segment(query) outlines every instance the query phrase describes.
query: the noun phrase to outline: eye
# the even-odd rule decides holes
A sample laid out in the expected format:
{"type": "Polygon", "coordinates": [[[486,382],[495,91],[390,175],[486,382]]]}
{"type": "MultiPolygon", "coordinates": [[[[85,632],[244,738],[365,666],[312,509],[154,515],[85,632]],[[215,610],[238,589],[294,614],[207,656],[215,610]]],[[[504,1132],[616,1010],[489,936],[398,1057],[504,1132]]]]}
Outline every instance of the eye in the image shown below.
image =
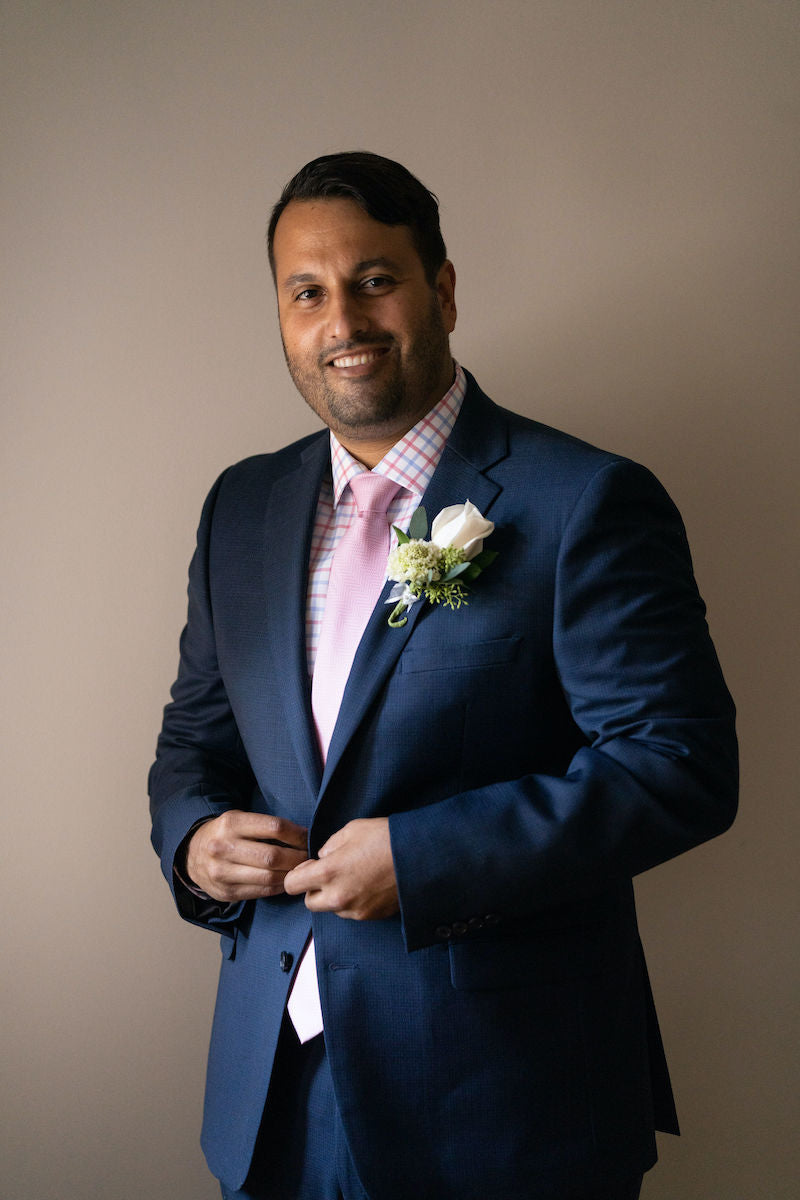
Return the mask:
{"type": "Polygon", "coordinates": [[[391,277],[384,275],[375,275],[362,280],[360,285],[362,289],[375,291],[385,289],[391,287],[395,281],[391,277]]]}
{"type": "Polygon", "coordinates": [[[304,288],[293,297],[295,302],[308,302],[316,300],[320,294],[321,289],[315,286],[304,288]]]}

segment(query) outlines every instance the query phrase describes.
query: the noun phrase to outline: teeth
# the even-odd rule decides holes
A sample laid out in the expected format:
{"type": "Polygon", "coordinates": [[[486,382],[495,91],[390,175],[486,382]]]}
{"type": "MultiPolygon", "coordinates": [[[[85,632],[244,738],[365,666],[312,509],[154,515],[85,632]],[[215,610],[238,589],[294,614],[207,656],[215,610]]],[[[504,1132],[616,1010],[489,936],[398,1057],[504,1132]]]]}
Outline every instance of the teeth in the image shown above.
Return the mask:
{"type": "Polygon", "coordinates": [[[332,360],[332,365],[338,368],[343,368],[361,365],[365,365],[375,360],[380,356],[381,352],[375,351],[352,355],[342,356],[332,360]]]}

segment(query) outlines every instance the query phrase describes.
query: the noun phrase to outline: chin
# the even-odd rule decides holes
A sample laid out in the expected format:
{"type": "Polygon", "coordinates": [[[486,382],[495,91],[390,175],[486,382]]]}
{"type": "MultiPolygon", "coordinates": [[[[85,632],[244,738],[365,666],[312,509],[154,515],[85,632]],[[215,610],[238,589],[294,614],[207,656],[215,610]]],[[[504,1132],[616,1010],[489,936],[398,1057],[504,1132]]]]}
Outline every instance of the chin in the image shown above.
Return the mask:
{"type": "Polygon", "coordinates": [[[318,413],[335,432],[339,426],[351,433],[361,430],[386,432],[386,427],[401,423],[405,406],[403,397],[393,393],[380,395],[370,398],[360,395],[354,396],[328,395],[324,404],[319,408],[312,404],[318,413]]]}

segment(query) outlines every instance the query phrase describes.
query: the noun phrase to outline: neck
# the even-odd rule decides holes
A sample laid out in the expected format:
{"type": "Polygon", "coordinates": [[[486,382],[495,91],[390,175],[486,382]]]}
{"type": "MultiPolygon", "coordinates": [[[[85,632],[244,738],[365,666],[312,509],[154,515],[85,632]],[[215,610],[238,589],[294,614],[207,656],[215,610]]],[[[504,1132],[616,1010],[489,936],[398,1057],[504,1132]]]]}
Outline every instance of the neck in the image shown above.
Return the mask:
{"type": "Polygon", "coordinates": [[[409,430],[404,430],[403,433],[388,438],[365,441],[348,438],[343,438],[337,434],[337,438],[341,444],[354,458],[365,466],[369,470],[373,469],[409,430]]]}
{"type": "Polygon", "coordinates": [[[395,428],[385,429],[333,431],[341,445],[358,461],[371,471],[401,439],[438,404],[453,384],[455,377],[455,368],[452,358],[449,358],[448,366],[442,380],[441,389],[433,400],[423,410],[395,428]]]}

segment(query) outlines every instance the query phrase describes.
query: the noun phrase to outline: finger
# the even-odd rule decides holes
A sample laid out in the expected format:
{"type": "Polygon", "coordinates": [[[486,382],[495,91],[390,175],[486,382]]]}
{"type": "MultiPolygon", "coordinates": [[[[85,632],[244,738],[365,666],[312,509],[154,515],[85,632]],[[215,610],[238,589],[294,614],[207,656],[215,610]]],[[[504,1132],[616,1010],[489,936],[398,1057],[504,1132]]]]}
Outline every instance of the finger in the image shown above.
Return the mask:
{"type": "Polygon", "coordinates": [[[340,849],[347,843],[348,839],[347,831],[350,826],[346,825],[341,829],[334,833],[320,848],[318,852],[318,857],[323,858],[340,849]]]}
{"type": "Polygon", "coordinates": [[[286,875],[284,882],[286,893],[294,895],[313,890],[318,890],[329,882],[330,872],[326,865],[315,859],[307,859],[286,875]]]}
{"type": "Polygon", "coordinates": [[[334,912],[342,916],[350,907],[353,899],[346,880],[339,875],[319,876],[318,873],[304,872],[303,875],[314,874],[313,884],[305,887],[304,903],[309,910],[315,912],[334,912]]]}
{"type": "Polygon", "coordinates": [[[304,902],[307,909],[312,912],[333,912],[340,916],[346,915],[345,911],[341,909],[339,900],[334,898],[328,890],[316,890],[306,892],[304,902]]]}
{"type": "Polygon", "coordinates": [[[228,903],[274,896],[284,893],[284,876],[283,872],[263,871],[228,863],[211,865],[203,882],[203,889],[216,900],[228,903]]]}
{"type": "Polygon", "coordinates": [[[308,891],[305,896],[305,907],[313,912],[332,912],[341,918],[359,921],[383,919],[395,915],[399,910],[396,894],[392,889],[378,890],[373,893],[334,887],[329,887],[318,890],[308,891]]]}
{"type": "Polygon", "coordinates": [[[273,818],[264,818],[263,814],[228,813],[215,820],[210,821],[200,827],[192,840],[190,850],[195,855],[266,868],[291,869],[307,856],[304,838],[296,847],[274,838],[248,836],[246,830],[254,830],[262,834],[277,830],[273,818]],[[255,822],[245,819],[249,817],[261,818],[255,822]]]}
{"type": "Polygon", "coordinates": [[[305,893],[305,905],[311,912],[333,912],[340,916],[355,916],[360,913],[357,889],[354,889],[347,873],[343,872],[329,861],[309,860],[308,864],[303,864],[287,875],[284,884],[287,894],[305,893]]]}
{"type": "Polygon", "coordinates": [[[279,872],[283,874],[299,865],[306,857],[306,850],[298,850],[267,842],[235,838],[220,830],[210,829],[190,845],[187,865],[191,872],[199,870],[224,879],[227,868],[235,866],[270,872],[279,872]]]}
{"type": "Polygon", "coordinates": [[[306,849],[296,849],[272,842],[240,839],[231,843],[225,856],[226,860],[237,865],[270,871],[278,871],[284,874],[294,869],[308,859],[306,849]]]}
{"type": "Polygon", "coordinates": [[[307,844],[308,830],[287,819],[270,814],[235,810],[231,810],[221,815],[218,822],[219,829],[234,837],[264,841],[270,841],[304,850],[307,844]]]}
{"type": "Polygon", "coordinates": [[[384,818],[358,818],[350,821],[330,836],[318,852],[319,859],[341,850],[347,850],[351,853],[358,853],[376,843],[376,839],[382,838],[384,842],[388,842],[388,820],[384,818]]]}

